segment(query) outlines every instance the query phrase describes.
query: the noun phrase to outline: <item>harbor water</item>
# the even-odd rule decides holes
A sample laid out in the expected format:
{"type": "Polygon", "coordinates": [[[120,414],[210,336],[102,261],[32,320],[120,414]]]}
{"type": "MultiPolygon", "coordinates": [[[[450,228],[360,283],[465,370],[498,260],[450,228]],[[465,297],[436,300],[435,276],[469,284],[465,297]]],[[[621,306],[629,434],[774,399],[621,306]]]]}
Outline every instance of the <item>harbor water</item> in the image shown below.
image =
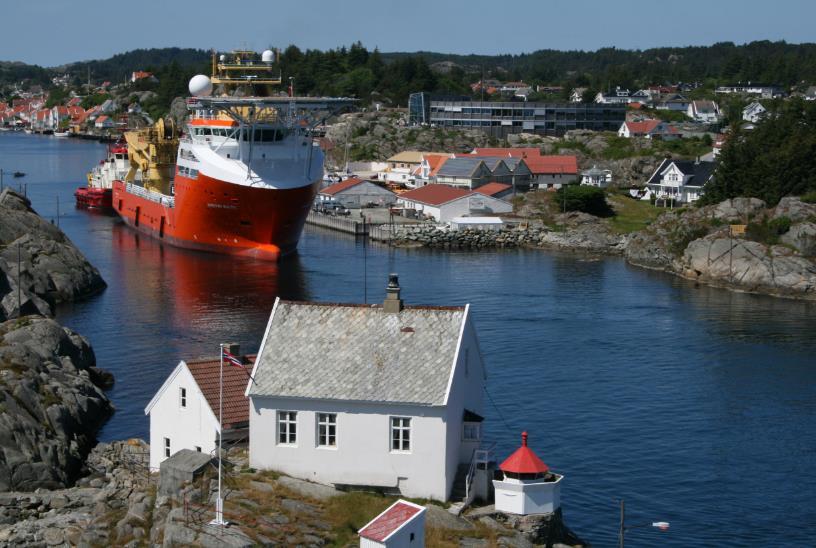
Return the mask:
{"type": "Polygon", "coordinates": [[[619,501],[625,498],[628,524],[670,521],[669,531],[634,527],[626,536],[627,546],[814,546],[816,537],[816,304],[728,292],[629,266],[619,259],[592,259],[532,250],[452,253],[394,249],[315,227],[305,229],[298,255],[276,264],[173,249],[131,231],[114,217],[74,209],[72,194],[90,167],[105,156],[105,146],[68,139],[0,133],[0,167],[6,171],[5,183],[23,184],[37,211],[60,225],[107,280],[108,288],[90,300],[60,307],[57,320],[91,340],[99,365],[115,374],[116,386],[109,392],[118,411],[100,434],[103,440],[148,436],[148,421],[143,408],[180,359],[216,355],[220,342],[237,341],[247,353],[257,349],[275,297],[338,302],[382,301],[388,272],[399,272],[404,299],[411,304],[471,305],[488,371],[485,437],[494,443],[499,460],[516,448],[523,430],[529,431],[530,444],[552,469],[567,476],[561,489],[565,523],[596,547],[616,545],[619,501]],[[12,179],[7,172],[26,171],[25,178],[12,179]]]}

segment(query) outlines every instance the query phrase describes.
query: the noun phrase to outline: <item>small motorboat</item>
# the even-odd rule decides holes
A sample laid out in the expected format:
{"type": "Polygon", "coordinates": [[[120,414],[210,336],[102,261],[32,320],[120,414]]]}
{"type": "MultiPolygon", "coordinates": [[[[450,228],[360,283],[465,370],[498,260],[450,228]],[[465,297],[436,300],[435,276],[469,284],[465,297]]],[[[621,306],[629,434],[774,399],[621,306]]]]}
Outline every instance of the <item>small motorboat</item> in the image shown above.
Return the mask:
{"type": "Polygon", "coordinates": [[[65,138],[69,137],[70,133],[68,131],[60,132],[55,131],[53,134],[54,137],[59,138],[65,138]]]}
{"type": "Polygon", "coordinates": [[[17,178],[24,177],[26,174],[24,172],[16,171],[13,173],[13,177],[17,178]]]}

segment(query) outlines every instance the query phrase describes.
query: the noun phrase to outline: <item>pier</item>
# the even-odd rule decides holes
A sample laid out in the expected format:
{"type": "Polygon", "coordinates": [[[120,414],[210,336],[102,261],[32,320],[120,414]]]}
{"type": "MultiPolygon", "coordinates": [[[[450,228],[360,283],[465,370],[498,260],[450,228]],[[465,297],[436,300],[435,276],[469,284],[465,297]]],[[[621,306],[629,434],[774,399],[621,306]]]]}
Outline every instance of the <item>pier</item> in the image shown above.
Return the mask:
{"type": "Polygon", "coordinates": [[[368,234],[369,226],[365,221],[358,221],[342,217],[332,216],[310,211],[306,219],[306,223],[354,235],[364,235],[368,234]]]}

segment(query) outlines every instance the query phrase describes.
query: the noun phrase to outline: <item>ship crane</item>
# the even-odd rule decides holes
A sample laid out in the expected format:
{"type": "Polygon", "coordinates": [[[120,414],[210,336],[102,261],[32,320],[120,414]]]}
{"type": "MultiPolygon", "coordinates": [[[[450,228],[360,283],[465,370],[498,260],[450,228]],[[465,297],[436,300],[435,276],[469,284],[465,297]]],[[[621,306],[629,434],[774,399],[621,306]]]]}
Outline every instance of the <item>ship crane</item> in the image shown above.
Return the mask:
{"type": "Polygon", "coordinates": [[[171,185],[174,173],[176,158],[179,142],[179,138],[175,123],[171,118],[159,120],[151,127],[125,133],[128,146],[128,152],[130,168],[125,178],[126,182],[133,182],[136,178],[137,173],[141,172],[142,176],[143,186],[147,189],[167,195],[171,195],[171,185]]]}

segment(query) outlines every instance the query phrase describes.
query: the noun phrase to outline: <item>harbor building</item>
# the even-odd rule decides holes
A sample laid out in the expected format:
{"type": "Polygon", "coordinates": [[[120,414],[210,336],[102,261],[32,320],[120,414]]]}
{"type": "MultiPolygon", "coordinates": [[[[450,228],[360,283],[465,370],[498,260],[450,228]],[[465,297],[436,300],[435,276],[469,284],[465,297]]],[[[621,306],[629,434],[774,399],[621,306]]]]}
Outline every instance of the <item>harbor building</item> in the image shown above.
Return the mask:
{"type": "Polygon", "coordinates": [[[617,131],[626,118],[626,104],[606,104],[518,102],[442,101],[430,101],[429,120],[432,126],[461,129],[479,129],[495,137],[504,137],[509,134],[524,133],[552,136],[560,136],[571,130],[617,131]]]}
{"type": "Polygon", "coordinates": [[[294,477],[325,484],[374,488],[407,496],[445,501],[450,497],[459,465],[468,466],[481,443],[481,418],[484,414],[483,389],[486,375],[469,306],[412,306],[404,304],[396,274],[389,275],[386,299],[379,305],[337,304],[276,300],[247,389],[250,428],[249,465],[257,469],[272,469],[294,477]]]}
{"type": "Polygon", "coordinates": [[[349,208],[358,208],[371,206],[382,207],[392,204],[396,199],[396,194],[372,182],[355,177],[351,177],[322,189],[318,194],[318,200],[322,202],[334,200],[349,208]]]}
{"type": "MultiPolygon", "coordinates": [[[[215,451],[218,443],[219,421],[219,373],[221,365],[218,357],[212,358],[181,361],[168,377],[145,408],[145,414],[149,416],[150,430],[150,470],[157,471],[162,462],[182,449],[186,449],[209,454],[215,451]]],[[[223,410],[224,444],[230,444],[245,441],[248,434],[248,401],[244,394],[248,380],[248,369],[224,364],[223,369],[223,410]]],[[[239,346],[229,344],[225,349],[235,356],[239,356],[239,346]]],[[[254,362],[255,356],[249,355],[241,358],[248,368],[254,362]]]]}
{"type": "MultiPolygon", "coordinates": [[[[510,213],[514,210],[511,203],[480,192],[480,188],[474,191],[442,184],[431,184],[400,194],[397,199],[397,206],[411,212],[414,216],[432,219],[439,223],[446,223],[457,217],[472,216],[489,216],[510,213]]],[[[490,192],[494,192],[496,188],[486,184],[490,192]]]]}

